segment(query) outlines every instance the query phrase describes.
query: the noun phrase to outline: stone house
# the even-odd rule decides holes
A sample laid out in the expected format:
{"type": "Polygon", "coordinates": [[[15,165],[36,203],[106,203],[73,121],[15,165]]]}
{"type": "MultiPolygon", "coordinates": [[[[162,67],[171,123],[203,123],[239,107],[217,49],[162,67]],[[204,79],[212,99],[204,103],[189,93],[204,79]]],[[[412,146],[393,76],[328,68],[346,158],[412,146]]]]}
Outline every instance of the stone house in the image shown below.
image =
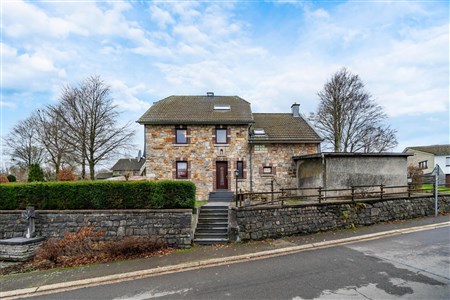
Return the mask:
{"type": "Polygon", "coordinates": [[[295,165],[291,157],[320,152],[321,138],[299,113],[299,104],[291,105],[292,113],[253,113],[249,102],[237,96],[216,96],[211,92],[204,96],[171,96],[154,103],[137,122],[145,126],[145,155],[146,177],[151,180],[171,179],[176,180],[190,180],[197,186],[197,199],[207,199],[210,192],[222,190],[233,192],[237,189],[244,191],[267,191],[269,182],[273,179],[282,187],[296,187],[295,165]]]}

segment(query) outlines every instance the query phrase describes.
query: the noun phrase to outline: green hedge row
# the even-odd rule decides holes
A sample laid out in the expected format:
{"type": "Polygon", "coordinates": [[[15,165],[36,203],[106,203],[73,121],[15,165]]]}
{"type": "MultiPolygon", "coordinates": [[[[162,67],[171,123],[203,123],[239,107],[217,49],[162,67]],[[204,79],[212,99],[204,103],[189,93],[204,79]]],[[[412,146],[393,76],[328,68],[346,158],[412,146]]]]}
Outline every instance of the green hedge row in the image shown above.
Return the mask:
{"type": "Polygon", "coordinates": [[[148,209],[177,208],[195,208],[195,194],[196,190],[195,186],[192,182],[180,181],[166,181],[141,181],[125,182],[103,181],[57,182],[45,182],[21,184],[0,184],[0,209],[6,210],[23,209],[30,205],[42,210],[100,209],[148,209]]]}

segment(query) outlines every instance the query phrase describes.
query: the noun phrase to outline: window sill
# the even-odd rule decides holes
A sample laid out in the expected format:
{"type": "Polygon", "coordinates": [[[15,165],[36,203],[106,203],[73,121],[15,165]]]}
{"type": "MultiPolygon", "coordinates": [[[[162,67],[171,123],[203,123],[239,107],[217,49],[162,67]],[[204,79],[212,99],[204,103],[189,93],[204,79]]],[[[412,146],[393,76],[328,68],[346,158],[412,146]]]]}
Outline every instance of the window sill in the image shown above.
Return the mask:
{"type": "Polygon", "coordinates": [[[229,144],[214,144],[214,147],[228,147],[231,145],[229,144]]]}
{"type": "Polygon", "coordinates": [[[261,174],[260,173],[261,177],[273,177],[276,175],[274,174],[261,174]]]}
{"type": "Polygon", "coordinates": [[[186,147],[190,145],[188,144],[172,144],[172,146],[177,147],[186,147]]]}

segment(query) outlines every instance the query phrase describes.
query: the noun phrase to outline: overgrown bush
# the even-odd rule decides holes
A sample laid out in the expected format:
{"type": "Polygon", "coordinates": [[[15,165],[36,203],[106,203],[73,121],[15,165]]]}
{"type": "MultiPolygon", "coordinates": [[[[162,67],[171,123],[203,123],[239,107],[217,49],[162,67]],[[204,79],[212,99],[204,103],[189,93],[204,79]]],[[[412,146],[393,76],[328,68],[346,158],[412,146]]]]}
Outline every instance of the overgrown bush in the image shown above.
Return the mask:
{"type": "Polygon", "coordinates": [[[0,184],[3,183],[8,183],[10,182],[7,176],[3,174],[0,174],[0,184]]]}
{"type": "Polygon", "coordinates": [[[76,176],[74,174],[73,170],[70,168],[64,168],[59,171],[56,179],[59,181],[74,181],[76,180],[76,176]]]}
{"type": "Polygon", "coordinates": [[[28,178],[28,182],[40,182],[45,181],[43,169],[38,165],[40,164],[31,164],[29,170],[28,178]]]}
{"type": "Polygon", "coordinates": [[[195,208],[195,186],[192,182],[170,181],[140,181],[126,182],[104,181],[85,181],[71,182],[44,182],[28,183],[9,185],[0,185],[0,209],[24,209],[28,206],[33,206],[37,209],[59,210],[76,209],[120,209],[181,208],[195,208]]]}
{"type": "Polygon", "coordinates": [[[108,261],[118,257],[133,257],[145,254],[154,253],[162,249],[167,247],[166,243],[154,236],[128,236],[121,240],[113,241],[100,241],[104,236],[104,232],[100,230],[95,230],[91,227],[82,227],[78,232],[66,232],[62,239],[51,238],[43,243],[42,246],[37,249],[34,263],[40,264],[47,261],[54,266],[71,266],[89,263],[93,261],[108,261]]]}
{"type": "Polygon", "coordinates": [[[104,243],[100,246],[101,251],[111,257],[117,257],[129,255],[137,255],[148,252],[154,252],[159,250],[159,249],[167,247],[166,243],[160,239],[154,236],[128,236],[121,240],[113,241],[108,241],[104,243]]]}
{"type": "Polygon", "coordinates": [[[7,178],[9,181],[10,182],[16,182],[17,180],[17,178],[13,175],[11,174],[7,176],[7,178]]]}
{"type": "Polygon", "coordinates": [[[74,258],[83,257],[87,258],[92,256],[96,252],[95,245],[104,234],[104,231],[96,231],[91,227],[82,227],[78,232],[66,232],[63,238],[59,240],[53,237],[44,242],[41,247],[36,250],[36,260],[47,260],[55,264],[60,263],[64,257],[69,257],[74,258]]]}

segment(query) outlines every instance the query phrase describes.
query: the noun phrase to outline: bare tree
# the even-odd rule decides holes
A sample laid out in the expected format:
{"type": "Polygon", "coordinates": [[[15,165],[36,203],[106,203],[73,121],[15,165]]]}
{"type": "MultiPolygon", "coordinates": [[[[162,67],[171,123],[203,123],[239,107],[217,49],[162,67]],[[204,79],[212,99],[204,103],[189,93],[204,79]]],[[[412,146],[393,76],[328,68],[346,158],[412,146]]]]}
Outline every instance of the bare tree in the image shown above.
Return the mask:
{"type": "Polygon", "coordinates": [[[9,150],[10,155],[13,161],[19,166],[25,167],[27,169],[33,164],[39,164],[45,159],[45,152],[37,137],[38,137],[38,131],[37,118],[36,114],[32,114],[31,116],[24,120],[18,122],[7,136],[5,142],[9,150]]]}
{"type": "Polygon", "coordinates": [[[73,148],[65,139],[67,128],[64,123],[50,108],[48,108],[36,111],[37,121],[39,126],[38,133],[39,142],[44,146],[47,153],[50,164],[53,166],[56,179],[64,163],[71,165],[73,164],[73,148]]]}
{"type": "Polygon", "coordinates": [[[309,120],[313,122],[315,126],[323,136],[324,140],[330,144],[335,152],[380,152],[390,150],[398,144],[395,135],[396,131],[382,123],[387,117],[380,106],[376,104],[372,97],[365,89],[364,84],[358,76],[351,73],[346,68],[342,68],[332,76],[332,77],[324,86],[323,90],[317,93],[320,99],[319,106],[317,112],[310,115],[309,120]]]}
{"type": "Polygon", "coordinates": [[[131,123],[129,122],[123,126],[117,126],[119,116],[110,94],[110,88],[97,76],[93,76],[88,78],[77,87],[64,87],[62,94],[60,103],[57,107],[52,107],[52,111],[62,120],[63,124],[67,127],[65,140],[79,153],[79,160],[82,166],[82,178],[85,178],[85,166],[89,166],[91,180],[95,178],[95,166],[102,160],[108,159],[119,151],[123,149],[131,146],[130,143],[134,135],[134,131],[130,130],[131,123]]]}

